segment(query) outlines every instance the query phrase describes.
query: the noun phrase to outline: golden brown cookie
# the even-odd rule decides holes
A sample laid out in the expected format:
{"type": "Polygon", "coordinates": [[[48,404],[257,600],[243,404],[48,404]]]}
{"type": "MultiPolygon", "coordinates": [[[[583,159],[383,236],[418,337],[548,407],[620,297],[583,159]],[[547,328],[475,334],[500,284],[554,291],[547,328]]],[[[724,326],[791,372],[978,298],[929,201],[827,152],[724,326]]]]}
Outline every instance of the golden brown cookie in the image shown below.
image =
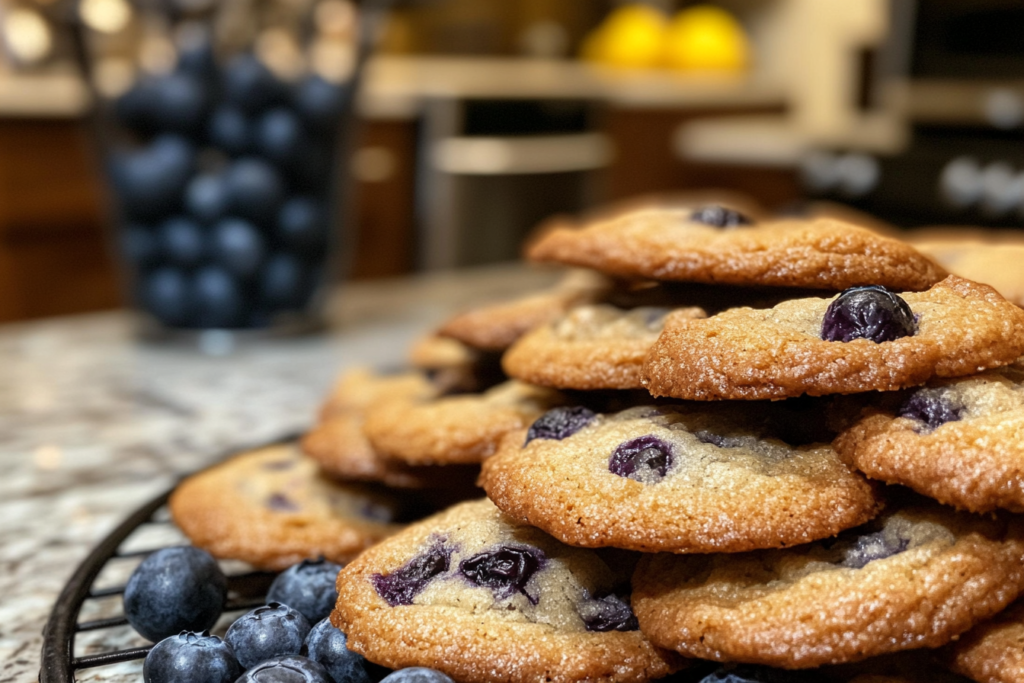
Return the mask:
{"type": "Polygon", "coordinates": [[[1024,521],[1014,516],[984,517],[961,513],[921,499],[901,509],[894,509],[871,523],[829,540],[784,550],[770,550],[734,555],[685,556],[661,554],[644,556],[634,575],[633,606],[643,631],[656,644],[692,657],[800,668],[854,661],[901,650],[941,646],[1007,606],[1024,588],[1024,521]]]}
{"type": "Polygon", "coordinates": [[[439,389],[420,372],[381,373],[365,367],[358,367],[344,372],[337,380],[320,412],[320,419],[326,419],[334,415],[352,412],[361,412],[378,400],[385,398],[405,398],[416,399],[429,398],[439,394],[439,389]]]}
{"type": "Polygon", "coordinates": [[[775,418],[782,417],[769,406],[699,404],[695,406],[647,406],[599,416],[582,407],[552,409],[529,428],[508,434],[496,455],[484,462],[480,483],[498,507],[518,521],[535,525],[568,544],[586,547],[614,547],[646,552],[704,553],[785,547],[825,538],[871,519],[882,506],[876,487],[843,463],[827,442],[793,446],[778,438],[783,429],[775,418]]]}
{"type": "Polygon", "coordinates": [[[1006,299],[1019,306],[1024,306],[1024,277],[1021,273],[1020,265],[1024,260],[1024,244],[1011,242],[993,243],[972,239],[952,239],[945,241],[913,242],[915,248],[932,258],[950,272],[965,278],[991,285],[1006,299]]]}
{"type": "Polygon", "coordinates": [[[501,368],[501,357],[499,353],[476,350],[454,339],[431,334],[421,338],[412,345],[409,352],[409,360],[412,366],[421,372],[437,390],[439,394],[483,391],[507,379],[501,368]]]}
{"type": "MultiPolygon", "coordinates": [[[[507,351],[502,360],[503,367],[509,376],[537,385],[566,389],[588,390],[611,389],[641,389],[640,373],[645,356],[660,334],[669,309],[648,307],[625,310],[604,304],[576,308],[558,321],[541,326],[524,335],[507,351]]],[[[681,309],[677,314],[704,317],[702,308],[681,309]]]]}
{"type": "Polygon", "coordinates": [[[376,663],[393,668],[420,666],[438,669],[461,683],[519,683],[589,681],[642,682],[663,676],[683,665],[681,658],[653,647],[636,629],[627,594],[615,593],[623,586],[612,567],[595,552],[567,547],[537,529],[510,522],[487,500],[459,505],[417,524],[353,561],[338,575],[338,603],[330,619],[347,635],[349,648],[376,663]]]}
{"type": "Polygon", "coordinates": [[[364,549],[399,530],[402,526],[391,522],[399,515],[400,505],[392,497],[363,487],[339,484],[322,476],[316,463],[302,456],[294,445],[281,445],[244,453],[222,464],[194,475],[180,484],[170,499],[170,509],[175,522],[194,544],[221,558],[243,560],[263,569],[279,570],[303,560],[322,556],[334,562],[345,563],[364,549]]]}
{"type": "Polygon", "coordinates": [[[757,223],[733,211],[712,211],[708,206],[682,209],[648,209],[589,224],[580,230],[558,229],[549,232],[528,249],[529,260],[587,267],[616,277],[699,282],[718,284],[803,287],[837,290],[859,285],[878,284],[898,290],[925,290],[946,276],[943,269],[909,245],[858,226],[834,219],[780,220],[757,223]]]}
{"type": "Polygon", "coordinates": [[[888,399],[888,405],[867,407],[860,420],[838,436],[833,445],[844,459],[870,477],[891,483],[904,485],[946,504],[976,512],[986,512],[1001,508],[1024,513],[1024,368],[1012,365],[978,375],[952,380],[932,381],[928,386],[888,399]]]}
{"type": "Polygon", "coordinates": [[[1020,600],[988,621],[978,625],[945,648],[942,654],[953,670],[979,683],[1018,683],[1024,680],[1024,600],[1020,600]]]}
{"type": "Polygon", "coordinates": [[[367,413],[364,432],[374,450],[383,455],[413,465],[463,464],[478,463],[493,453],[504,434],[525,427],[548,408],[564,402],[564,397],[556,391],[511,380],[480,394],[450,396],[424,401],[391,401],[373,406],[367,413]]]}
{"type": "Polygon", "coordinates": [[[576,270],[571,272],[550,290],[506,302],[491,305],[459,314],[442,324],[438,331],[439,335],[455,339],[475,349],[486,351],[503,351],[526,332],[563,314],[571,308],[596,301],[612,287],[611,281],[596,273],[584,270],[576,270]]]}
{"type": "MultiPolygon", "coordinates": [[[[827,341],[822,338],[824,324],[843,320],[840,302],[862,294],[864,289],[852,290],[831,299],[796,299],[765,310],[738,307],[703,320],[670,315],[660,338],[648,354],[643,371],[644,384],[653,395],[698,400],[745,399],[776,399],[807,394],[815,396],[880,390],[887,391],[922,384],[934,376],[949,377],[967,375],[1012,362],[1024,352],[1024,313],[988,286],[951,276],[925,292],[899,294],[910,310],[894,309],[913,329],[913,334],[878,343],[869,338],[856,338],[849,341],[827,341]]],[[[856,307],[875,330],[888,331],[872,315],[877,309],[856,307]]]]}

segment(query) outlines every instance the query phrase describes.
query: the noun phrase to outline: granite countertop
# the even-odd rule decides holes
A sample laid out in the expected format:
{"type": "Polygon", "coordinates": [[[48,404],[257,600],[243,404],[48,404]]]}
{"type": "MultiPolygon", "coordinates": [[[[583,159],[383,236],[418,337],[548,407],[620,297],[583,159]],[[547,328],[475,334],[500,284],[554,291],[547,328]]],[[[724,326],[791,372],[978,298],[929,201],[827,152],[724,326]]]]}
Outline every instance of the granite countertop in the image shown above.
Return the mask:
{"type": "MultiPolygon", "coordinates": [[[[137,340],[131,314],[121,311],[0,326],[0,593],[0,683],[37,681],[43,627],[60,589],[89,550],[130,512],[171,485],[180,475],[204,466],[225,453],[300,432],[309,426],[319,403],[339,370],[356,365],[395,365],[403,362],[408,343],[454,310],[544,287],[557,277],[556,273],[513,265],[343,287],[329,303],[331,326],[325,333],[306,337],[246,342],[225,356],[203,355],[192,345],[143,343],[137,340]]],[[[81,673],[79,681],[142,681],[140,661],[81,673]]],[[[76,644],[95,652],[111,649],[100,640],[106,632],[95,632],[76,644]]],[[[108,606],[114,615],[121,608],[118,601],[108,606]]]]}

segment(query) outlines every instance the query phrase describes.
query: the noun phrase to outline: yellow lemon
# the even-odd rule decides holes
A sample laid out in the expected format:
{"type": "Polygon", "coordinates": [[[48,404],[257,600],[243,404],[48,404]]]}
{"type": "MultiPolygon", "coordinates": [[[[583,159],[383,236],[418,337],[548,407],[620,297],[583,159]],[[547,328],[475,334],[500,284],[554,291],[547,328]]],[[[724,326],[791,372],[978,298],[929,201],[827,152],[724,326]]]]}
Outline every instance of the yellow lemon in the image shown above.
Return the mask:
{"type": "Polygon", "coordinates": [[[582,46],[582,55],[584,59],[611,66],[635,68],[655,67],[660,61],[668,19],[660,12],[650,6],[639,4],[622,5],[609,14],[601,25],[587,37],[582,46]]]}
{"type": "Polygon", "coordinates": [[[749,58],[749,42],[741,25],[730,13],[712,5],[698,5],[678,12],[668,26],[664,46],[664,63],[674,68],[689,70],[739,71],[747,67],[749,58]]]}

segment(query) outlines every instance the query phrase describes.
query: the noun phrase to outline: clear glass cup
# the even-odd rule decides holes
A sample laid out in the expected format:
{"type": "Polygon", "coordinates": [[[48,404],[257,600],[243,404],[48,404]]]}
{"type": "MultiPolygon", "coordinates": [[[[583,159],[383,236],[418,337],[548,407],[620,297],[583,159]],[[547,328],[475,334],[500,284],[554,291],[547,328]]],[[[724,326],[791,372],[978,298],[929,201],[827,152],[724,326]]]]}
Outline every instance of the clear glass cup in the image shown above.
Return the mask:
{"type": "Polygon", "coordinates": [[[302,330],[319,324],[327,286],[333,279],[345,247],[340,170],[351,120],[356,33],[355,6],[344,0],[83,0],[78,4],[77,42],[80,63],[95,97],[96,134],[109,186],[116,248],[130,298],[143,314],[148,332],[187,330],[302,330]]]}

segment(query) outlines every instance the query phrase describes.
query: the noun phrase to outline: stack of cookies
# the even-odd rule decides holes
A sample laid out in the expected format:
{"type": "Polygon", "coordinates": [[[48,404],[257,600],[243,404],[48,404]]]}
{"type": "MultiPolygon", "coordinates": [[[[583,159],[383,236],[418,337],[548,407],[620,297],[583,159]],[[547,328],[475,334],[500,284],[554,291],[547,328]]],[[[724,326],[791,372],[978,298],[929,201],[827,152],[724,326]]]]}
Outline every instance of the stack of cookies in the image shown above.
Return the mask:
{"type": "Polygon", "coordinates": [[[340,573],[333,623],[347,633],[349,647],[384,667],[435,667],[461,682],[645,681],[675,674],[681,680],[734,681],[1009,681],[1024,680],[1024,612],[1014,602],[1024,590],[1024,387],[1024,312],[990,287],[951,274],[904,242],[834,218],[769,220],[750,207],[718,203],[658,205],[550,227],[528,248],[529,260],[577,268],[554,291],[458,316],[415,347],[409,375],[349,374],[302,446],[332,476],[418,490],[436,503],[466,495],[465,479],[476,475],[488,498],[464,502],[406,528],[363,552],[340,573]]]}

